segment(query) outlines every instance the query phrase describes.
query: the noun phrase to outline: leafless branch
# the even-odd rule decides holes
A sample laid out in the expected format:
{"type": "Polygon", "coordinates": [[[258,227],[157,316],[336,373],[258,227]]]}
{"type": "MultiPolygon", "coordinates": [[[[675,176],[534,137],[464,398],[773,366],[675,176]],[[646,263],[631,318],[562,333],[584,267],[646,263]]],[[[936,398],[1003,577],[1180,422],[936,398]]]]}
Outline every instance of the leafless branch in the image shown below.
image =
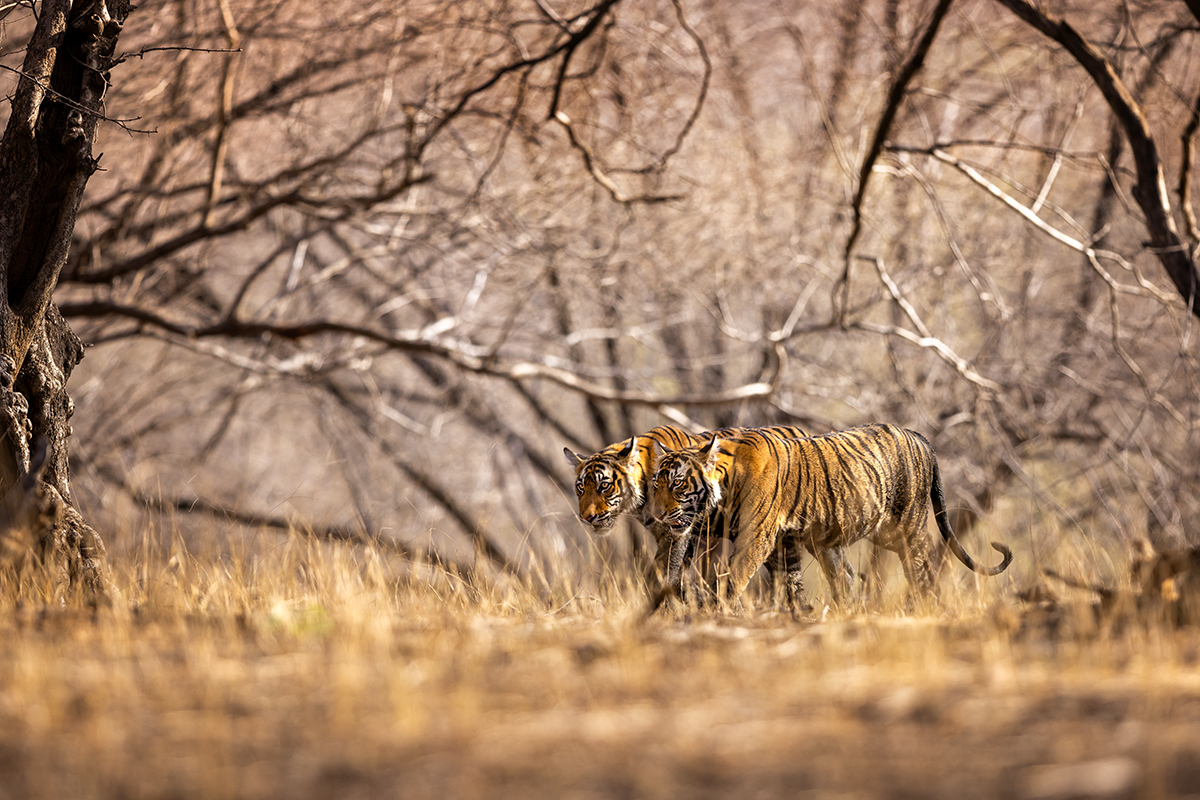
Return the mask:
{"type": "Polygon", "coordinates": [[[1000,385],[993,381],[980,375],[972,369],[967,361],[959,356],[943,341],[933,336],[910,302],[905,298],[896,284],[887,271],[882,260],[876,257],[858,256],[862,260],[873,262],[881,281],[897,304],[903,311],[917,330],[916,334],[898,326],[884,325],[863,321],[849,323],[848,327],[855,328],[902,338],[920,347],[929,349],[953,367],[963,378],[988,393],[998,393],[1001,389],[1000,385]]]}
{"type": "Polygon", "coordinates": [[[821,121],[823,130],[839,166],[850,181],[853,171],[853,165],[837,135],[827,101],[821,91],[817,81],[818,69],[803,31],[788,16],[784,15],[784,26],[789,35],[805,62],[804,78],[814,98],[821,121]]]}
{"type": "Polygon", "coordinates": [[[867,154],[859,171],[858,186],[852,205],[853,221],[843,252],[843,272],[834,289],[834,308],[840,322],[845,325],[848,302],[849,276],[853,250],[861,231],[863,204],[871,175],[904,97],[909,83],[921,68],[937,34],[938,30],[950,7],[952,0],[939,0],[919,41],[900,70],[890,88],[883,111],[876,126],[867,154]]]}
{"type": "Polygon", "coordinates": [[[1012,318],[1012,312],[1000,292],[995,290],[994,285],[984,285],[991,283],[985,273],[981,274],[970,263],[958,241],[950,218],[946,211],[935,187],[917,170],[910,165],[903,165],[900,172],[916,181],[925,192],[931,203],[947,245],[960,269],[970,282],[980,302],[995,307],[1002,321],[1012,318]]]}
{"type": "MultiPolygon", "coordinates": [[[[457,102],[435,122],[426,136],[425,141],[430,142],[446,124],[457,118],[473,99],[492,88],[508,75],[550,61],[562,55],[565,65],[574,51],[595,32],[600,23],[621,0],[601,0],[598,4],[580,15],[588,20],[578,31],[570,35],[563,41],[556,41],[546,48],[542,53],[507,64],[493,71],[490,76],[462,94],[457,102]]],[[[555,88],[555,93],[550,105],[549,116],[553,117],[557,110],[558,98],[564,73],[560,71],[560,79],[555,88]]]]}
{"type": "Polygon", "coordinates": [[[139,507],[150,511],[198,514],[253,528],[264,528],[303,535],[325,540],[336,541],[377,548],[413,561],[442,560],[442,556],[387,536],[373,536],[357,526],[323,526],[235,508],[202,497],[166,497],[152,495],[130,484],[127,479],[109,468],[92,461],[93,465],[106,481],[124,493],[139,507]]]}
{"type": "Polygon", "coordinates": [[[388,438],[374,435],[372,416],[368,410],[361,407],[345,392],[331,382],[325,382],[325,387],[350,415],[362,431],[395,466],[448,512],[468,538],[472,540],[481,554],[502,571],[518,573],[518,567],[488,533],[481,522],[457,501],[440,481],[420,467],[414,460],[404,457],[388,438]]]}
{"type": "Polygon", "coordinates": [[[1170,209],[1161,162],[1152,132],[1139,106],[1109,61],[1069,23],[1048,14],[1025,0],[997,0],[1024,21],[1061,45],[1083,66],[1102,93],[1124,130],[1136,165],[1137,181],[1132,194],[1143,211],[1150,240],[1147,246],[1162,264],[1191,313],[1200,316],[1200,305],[1197,300],[1200,278],[1189,250],[1179,237],[1170,209]]]}
{"type": "Polygon", "coordinates": [[[560,110],[555,113],[554,119],[566,132],[571,146],[580,153],[586,168],[598,184],[608,191],[614,202],[622,204],[645,203],[658,203],[679,200],[686,196],[681,194],[661,195],[644,195],[626,196],[599,166],[594,156],[578,136],[571,120],[566,113],[560,110]]]}
{"type": "Polygon", "coordinates": [[[1108,251],[1097,251],[1090,246],[1048,224],[1027,207],[1005,192],[968,164],[939,147],[928,149],[930,155],[954,168],[991,194],[1034,226],[1038,230],[1062,244],[1087,256],[1092,267],[1114,291],[1135,295],[1150,295],[1167,305],[1175,300],[1139,275],[1116,254],[1108,251]],[[1116,260],[1136,275],[1139,283],[1137,287],[1119,283],[1112,276],[1100,263],[1100,257],[1116,260]]]}
{"type": "Polygon", "coordinates": [[[124,53],[114,62],[118,64],[132,58],[143,59],[146,53],[159,52],[170,52],[174,51],[185,52],[216,53],[237,53],[242,51],[239,49],[233,50],[226,48],[207,48],[184,46],[146,46],[135,52],[124,53]]]}
{"type": "MultiPolygon", "coordinates": [[[[1192,104],[1192,113],[1181,137],[1180,173],[1177,191],[1179,195],[1188,235],[1194,244],[1200,244],[1200,225],[1197,220],[1193,202],[1191,185],[1195,156],[1195,135],[1200,126],[1200,93],[1192,104]]],[[[1195,0],[1199,5],[1200,0],[1195,0]]]]}
{"type": "Polygon", "coordinates": [[[1148,399],[1178,419],[1180,414],[1159,391],[1150,386],[1144,371],[1136,362],[1123,343],[1120,308],[1117,299],[1119,293],[1153,296],[1166,305],[1178,305],[1177,299],[1160,291],[1116,254],[1106,251],[1099,251],[1048,225],[1035,214],[965,163],[945,152],[935,148],[932,155],[957,169],[1034,225],[1039,230],[1061,243],[1083,254],[1092,268],[1104,281],[1109,290],[1109,311],[1111,323],[1110,340],[1114,350],[1137,380],[1148,399]],[[1116,260],[1137,277],[1140,286],[1134,287],[1119,283],[1101,264],[1100,258],[1116,260]]]}
{"type": "Polygon", "coordinates": [[[538,7],[546,17],[553,21],[560,29],[567,33],[570,33],[570,26],[567,20],[564,19],[556,12],[543,0],[535,0],[538,7]]]}
{"type": "MultiPolygon", "coordinates": [[[[779,345],[772,349],[772,366],[765,380],[719,391],[680,395],[661,395],[614,388],[597,383],[561,367],[531,361],[498,359],[485,350],[467,342],[424,338],[418,330],[398,335],[363,326],[328,320],[310,320],[302,323],[280,324],[230,319],[206,326],[192,326],[172,321],[151,310],[109,302],[61,303],[60,310],[66,317],[126,317],[190,341],[213,337],[253,339],[266,335],[283,340],[296,341],[326,334],[358,337],[394,350],[436,357],[468,372],[512,380],[545,380],[594,399],[641,406],[717,406],[770,396],[776,391],[782,370],[779,345]]],[[[309,369],[302,360],[288,363],[294,368],[309,369]]],[[[238,366],[251,367],[251,361],[239,357],[238,366]]]]}
{"type": "Polygon", "coordinates": [[[187,513],[198,513],[225,521],[255,528],[264,528],[310,536],[317,539],[343,542],[385,550],[412,561],[442,560],[440,556],[386,536],[373,536],[358,528],[338,526],[324,526],[236,509],[229,508],[221,504],[199,498],[155,498],[118,483],[138,506],[151,511],[175,511],[187,513]]]}
{"type": "Polygon", "coordinates": [[[1077,125],[1082,117],[1084,106],[1083,97],[1079,98],[1072,117],[1065,130],[1058,146],[1055,150],[1051,167],[1031,208],[1032,213],[1038,214],[1046,200],[1063,164],[1063,153],[1077,125]]]}
{"type": "Polygon", "coordinates": [[[610,170],[615,173],[634,174],[644,174],[661,170],[672,157],[678,153],[704,108],[710,85],[713,68],[708,52],[703,40],[687,21],[681,0],[672,0],[680,26],[694,43],[704,67],[699,89],[690,114],[678,132],[672,145],[656,156],[651,164],[638,168],[630,167],[610,170]]]}
{"type": "Polygon", "coordinates": [[[898,286],[888,272],[882,259],[871,256],[858,256],[860,260],[868,261],[873,263],[882,282],[896,303],[900,307],[921,336],[927,338],[932,338],[930,331],[918,314],[915,308],[900,291],[898,286]]]}
{"type": "Polygon", "coordinates": [[[241,38],[228,0],[219,0],[218,4],[227,39],[229,53],[223,60],[218,90],[215,139],[213,147],[207,199],[203,213],[203,227],[212,227],[215,208],[220,197],[224,178],[230,120],[234,102],[235,81],[234,66],[235,53],[240,52],[241,38]]]}

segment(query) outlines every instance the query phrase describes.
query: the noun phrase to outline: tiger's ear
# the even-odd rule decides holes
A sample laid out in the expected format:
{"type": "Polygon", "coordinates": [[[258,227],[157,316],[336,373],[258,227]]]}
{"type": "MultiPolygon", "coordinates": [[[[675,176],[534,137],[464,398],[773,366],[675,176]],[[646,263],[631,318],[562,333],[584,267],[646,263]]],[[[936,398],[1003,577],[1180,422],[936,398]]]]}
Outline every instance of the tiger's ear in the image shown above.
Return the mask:
{"type": "MultiPolygon", "coordinates": [[[[642,472],[641,460],[642,458],[642,451],[638,444],[638,436],[630,437],[629,442],[626,448],[622,450],[622,454],[626,454],[626,473],[630,476],[635,476],[642,472]]],[[[650,438],[649,459],[650,457],[649,465],[652,471],[655,456],[653,449],[656,443],[650,438]]]]}
{"type": "Polygon", "coordinates": [[[583,461],[585,460],[585,457],[577,453],[575,453],[565,446],[563,452],[571,466],[576,467],[583,461]]]}
{"type": "Polygon", "coordinates": [[[716,464],[720,452],[718,436],[714,434],[707,445],[701,448],[699,455],[705,464],[705,469],[712,469],[716,464]]]}
{"type": "Polygon", "coordinates": [[[636,452],[635,444],[636,442],[636,435],[624,443],[620,450],[616,454],[617,458],[624,460],[630,458],[631,454],[636,452]]]}
{"type": "Polygon", "coordinates": [[[653,472],[655,467],[666,452],[660,443],[654,439],[650,439],[649,448],[650,462],[651,472],[653,472]]]}

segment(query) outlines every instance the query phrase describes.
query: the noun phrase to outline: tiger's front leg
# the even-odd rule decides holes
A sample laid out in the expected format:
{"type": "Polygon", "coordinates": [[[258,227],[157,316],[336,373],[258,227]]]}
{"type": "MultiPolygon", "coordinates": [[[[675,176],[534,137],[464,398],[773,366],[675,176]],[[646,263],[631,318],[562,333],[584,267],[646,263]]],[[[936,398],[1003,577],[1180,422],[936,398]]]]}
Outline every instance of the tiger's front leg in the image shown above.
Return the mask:
{"type": "Polygon", "coordinates": [[[645,575],[646,585],[650,589],[652,596],[665,586],[669,568],[670,545],[667,537],[656,531],[652,531],[656,541],[656,551],[652,562],[645,575]]]}
{"type": "Polygon", "coordinates": [[[682,580],[683,564],[695,538],[691,528],[679,533],[669,531],[660,537],[654,563],[655,569],[662,581],[660,588],[654,598],[650,611],[654,612],[670,597],[682,598],[682,580]]]}

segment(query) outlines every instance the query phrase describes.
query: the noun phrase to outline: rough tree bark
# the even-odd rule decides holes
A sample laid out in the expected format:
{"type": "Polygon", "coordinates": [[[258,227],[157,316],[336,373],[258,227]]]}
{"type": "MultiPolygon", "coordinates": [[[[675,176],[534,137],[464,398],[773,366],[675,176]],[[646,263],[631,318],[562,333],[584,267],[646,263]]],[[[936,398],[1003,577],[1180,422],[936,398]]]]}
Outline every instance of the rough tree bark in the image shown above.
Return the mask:
{"type": "Polygon", "coordinates": [[[87,181],[99,166],[91,150],[98,124],[104,116],[104,98],[117,40],[131,7],[127,0],[45,0],[28,5],[38,12],[0,147],[0,318],[0,502],[0,534],[25,524],[37,559],[51,571],[58,593],[80,588],[90,598],[107,596],[103,543],[72,505],[68,459],[69,419],[74,408],[65,384],[83,354],[83,346],[50,300],[71,243],[77,213],[87,181]],[[21,510],[32,504],[40,513],[31,515],[21,510]]]}

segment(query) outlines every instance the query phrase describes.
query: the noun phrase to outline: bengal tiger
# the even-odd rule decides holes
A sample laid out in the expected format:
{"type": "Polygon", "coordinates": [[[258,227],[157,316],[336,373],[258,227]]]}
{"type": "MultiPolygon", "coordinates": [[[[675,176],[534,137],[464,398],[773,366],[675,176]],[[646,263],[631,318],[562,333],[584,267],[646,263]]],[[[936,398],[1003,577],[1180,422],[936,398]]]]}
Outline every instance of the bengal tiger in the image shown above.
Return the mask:
{"type": "MultiPolygon", "coordinates": [[[[649,517],[648,486],[655,460],[666,453],[707,442],[712,434],[694,435],[673,426],[662,426],[614,444],[590,456],[584,456],[564,447],[564,454],[576,472],[575,489],[579,504],[579,518],[601,536],[607,535],[621,513],[636,516],[655,538],[657,548],[653,567],[663,582],[652,609],[657,609],[668,596],[678,596],[682,588],[683,564],[692,552],[700,534],[720,536],[724,528],[723,520],[715,508],[696,523],[679,529],[659,524],[649,517]]],[[[787,587],[789,603],[803,605],[800,553],[787,542],[779,559],[771,559],[766,566],[773,576],[781,577],[787,587]]],[[[838,574],[840,579],[853,584],[855,571],[839,548],[815,553],[827,575],[838,574]]],[[[806,434],[797,427],[777,426],[768,429],[780,436],[802,437],[806,434]]],[[[721,436],[733,436],[756,429],[729,428],[716,432],[721,436]]]]}
{"type": "MultiPolygon", "coordinates": [[[[969,568],[983,575],[997,575],[1013,561],[1009,547],[993,542],[991,546],[1003,555],[1000,566],[981,567],[965,552],[948,523],[938,465],[930,443],[918,433],[887,424],[874,424],[815,437],[789,437],[767,429],[710,435],[706,441],[663,455],[652,478],[649,519],[679,535],[717,510],[724,511],[734,543],[729,569],[728,592],[739,599],[752,575],[774,551],[781,535],[796,553],[800,544],[810,550],[838,552],[862,538],[899,555],[910,586],[925,597],[934,591],[933,542],[925,528],[928,498],[934,507],[936,523],[951,551],[969,568]]],[[[833,571],[830,582],[835,602],[845,597],[850,588],[844,572],[833,571]]]]}

